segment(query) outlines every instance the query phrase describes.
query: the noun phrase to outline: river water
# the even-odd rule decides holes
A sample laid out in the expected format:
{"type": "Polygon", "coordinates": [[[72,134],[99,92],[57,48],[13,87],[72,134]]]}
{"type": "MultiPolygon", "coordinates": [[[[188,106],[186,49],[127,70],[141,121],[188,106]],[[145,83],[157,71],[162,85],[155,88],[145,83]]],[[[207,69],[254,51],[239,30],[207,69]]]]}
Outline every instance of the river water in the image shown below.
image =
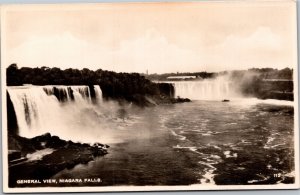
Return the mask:
{"type": "Polygon", "coordinates": [[[223,185],[290,183],[294,182],[294,158],[293,107],[261,101],[237,99],[230,102],[212,101],[194,101],[189,103],[166,105],[143,109],[128,109],[123,119],[118,121],[118,125],[111,129],[111,140],[109,152],[105,157],[101,157],[85,165],[79,165],[70,170],[64,170],[52,178],[101,178],[102,182],[100,185],[173,185],[204,184],[208,185],[219,184],[223,185]]]}
{"type": "MultiPolygon", "coordinates": [[[[80,164],[71,169],[66,169],[51,177],[56,179],[83,178],[100,178],[102,183],[83,183],[59,184],[68,186],[95,185],[105,186],[118,185],[187,185],[191,184],[210,185],[266,184],[289,183],[294,183],[295,172],[294,161],[294,111],[293,102],[273,100],[259,100],[252,98],[238,98],[230,89],[230,85],[223,82],[207,83],[175,84],[176,95],[187,95],[194,101],[187,103],[160,105],[154,107],[140,108],[131,104],[121,105],[115,102],[103,100],[99,86],[95,86],[96,101],[92,101],[89,94],[90,92],[86,86],[72,86],[74,100],[70,100],[71,96],[66,96],[65,102],[59,102],[53,94],[53,87],[49,86],[43,87],[32,86],[18,87],[10,87],[8,91],[15,110],[19,128],[19,135],[27,137],[33,137],[48,132],[63,139],[91,143],[98,142],[110,145],[109,153],[103,157],[99,157],[85,165],[80,164]],[[230,102],[222,102],[220,97],[229,98],[230,102]],[[201,96],[195,96],[198,92],[201,96]],[[205,98],[202,94],[208,94],[205,98]]],[[[68,90],[66,86],[55,86],[66,94],[68,90]]]]}

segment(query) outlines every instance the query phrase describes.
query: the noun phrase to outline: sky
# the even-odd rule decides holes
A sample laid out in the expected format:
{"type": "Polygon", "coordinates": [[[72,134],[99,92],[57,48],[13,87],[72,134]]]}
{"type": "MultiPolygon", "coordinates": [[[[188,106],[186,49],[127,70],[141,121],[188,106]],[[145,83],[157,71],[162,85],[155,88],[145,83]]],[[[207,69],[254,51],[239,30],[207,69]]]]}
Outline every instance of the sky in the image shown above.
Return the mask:
{"type": "Polygon", "coordinates": [[[100,69],[121,72],[157,73],[178,72],[195,72],[203,71],[214,72],[227,70],[270,67],[281,69],[287,67],[291,68],[297,66],[296,11],[296,2],[291,0],[259,1],[249,1],[217,1],[157,3],[118,3],[37,5],[7,6],[1,9],[3,62],[6,67],[15,62],[19,67],[58,67],[62,69],[71,68],[88,68],[94,70],[100,69]]]}

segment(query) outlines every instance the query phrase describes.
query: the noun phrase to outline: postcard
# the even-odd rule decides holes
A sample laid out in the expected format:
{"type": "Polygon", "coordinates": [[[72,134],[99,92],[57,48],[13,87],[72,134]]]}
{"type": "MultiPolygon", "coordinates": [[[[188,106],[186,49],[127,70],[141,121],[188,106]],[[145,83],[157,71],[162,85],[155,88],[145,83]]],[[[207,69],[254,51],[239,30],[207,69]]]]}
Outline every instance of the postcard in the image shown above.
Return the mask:
{"type": "Polygon", "coordinates": [[[4,192],[11,193],[36,192],[85,192],[132,191],[216,190],[257,189],[299,189],[299,144],[298,99],[297,24],[296,2],[291,0],[275,1],[205,1],[68,4],[1,5],[1,63],[3,178],[4,192]]]}

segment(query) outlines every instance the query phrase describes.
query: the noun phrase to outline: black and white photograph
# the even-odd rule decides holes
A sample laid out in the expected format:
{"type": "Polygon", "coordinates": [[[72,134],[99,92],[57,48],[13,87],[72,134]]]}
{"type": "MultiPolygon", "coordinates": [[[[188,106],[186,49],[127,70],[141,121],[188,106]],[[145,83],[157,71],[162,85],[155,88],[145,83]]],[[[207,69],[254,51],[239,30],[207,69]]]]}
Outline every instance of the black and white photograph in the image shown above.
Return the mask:
{"type": "Polygon", "coordinates": [[[256,189],[299,189],[299,137],[298,112],[297,18],[296,1],[290,0],[262,1],[209,1],[100,3],[1,5],[1,60],[3,184],[4,192],[94,192],[117,191],[217,190],[256,189]]]}

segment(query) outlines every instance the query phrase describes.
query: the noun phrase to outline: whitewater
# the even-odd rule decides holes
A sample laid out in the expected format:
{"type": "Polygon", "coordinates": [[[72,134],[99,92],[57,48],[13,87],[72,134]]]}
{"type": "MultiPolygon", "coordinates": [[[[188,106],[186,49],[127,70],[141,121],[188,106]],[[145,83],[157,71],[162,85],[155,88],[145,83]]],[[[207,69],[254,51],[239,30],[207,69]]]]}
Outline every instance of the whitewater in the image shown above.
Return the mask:
{"type": "Polygon", "coordinates": [[[101,177],[103,181],[102,185],[120,185],[124,184],[145,185],[178,185],[197,184],[214,185],[229,184],[233,185],[242,184],[289,183],[293,182],[294,160],[294,102],[274,100],[259,100],[255,98],[243,98],[230,82],[218,81],[201,81],[173,82],[175,89],[175,96],[186,97],[193,100],[189,103],[162,105],[146,108],[141,108],[131,104],[121,105],[114,101],[107,101],[102,98],[101,88],[97,85],[93,86],[95,92],[94,97],[89,86],[30,86],[8,87],[7,91],[14,107],[20,135],[26,137],[33,137],[48,132],[63,139],[89,143],[99,142],[110,145],[109,154],[90,163],[57,173],[53,178],[101,177]],[[278,172],[281,178],[273,178],[278,172]],[[230,102],[221,102],[227,98],[230,102]]]}

